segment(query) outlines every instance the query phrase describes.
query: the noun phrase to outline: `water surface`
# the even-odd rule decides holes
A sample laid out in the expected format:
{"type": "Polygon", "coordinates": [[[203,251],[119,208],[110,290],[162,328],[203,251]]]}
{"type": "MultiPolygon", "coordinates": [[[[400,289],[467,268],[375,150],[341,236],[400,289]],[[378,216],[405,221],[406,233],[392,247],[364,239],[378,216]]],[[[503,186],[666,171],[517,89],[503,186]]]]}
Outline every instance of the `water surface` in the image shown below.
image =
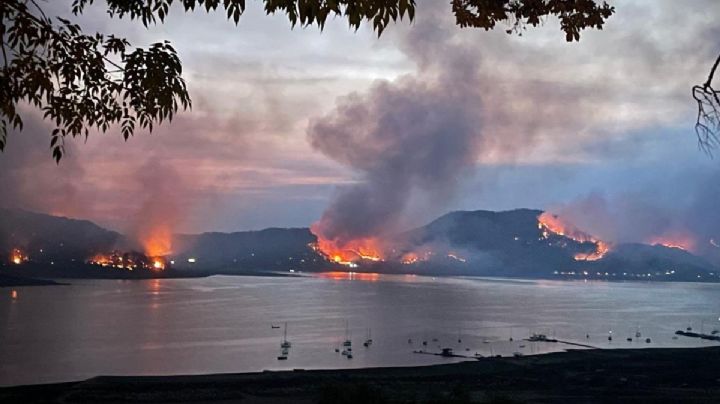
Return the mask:
{"type": "Polygon", "coordinates": [[[0,386],[77,380],[100,375],[153,375],[240,372],[300,368],[338,368],[435,364],[463,359],[413,354],[427,340],[426,350],[437,351],[442,347],[452,347],[458,353],[470,355],[537,353],[568,348],[557,344],[522,342],[531,332],[541,332],[561,339],[605,347],[629,347],[708,346],[716,343],[682,337],[673,340],[673,331],[691,326],[708,332],[720,325],[720,284],[680,283],[628,283],[537,281],[373,275],[326,274],[301,278],[217,276],[197,279],[129,280],[73,280],[70,286],[21,287],[0,289],[0,386]],[[287,361],[277,361],[283,330],[270,328],[287,322],[292,347],[287,361]],[[344,338],[347,319],[355,357],[350,360],[335,352],[344,338]],[[628,343],[625,339],[633,335],[639,326],[644,340],[628,343]],[[362,346],[369,327],[374,342],[369,349],[362,346]],[[611,343],[606,340],[610,329],[615,337],[611,343]],[[644,342],[646,337],[653,339],[651,345],[644,342]]]}

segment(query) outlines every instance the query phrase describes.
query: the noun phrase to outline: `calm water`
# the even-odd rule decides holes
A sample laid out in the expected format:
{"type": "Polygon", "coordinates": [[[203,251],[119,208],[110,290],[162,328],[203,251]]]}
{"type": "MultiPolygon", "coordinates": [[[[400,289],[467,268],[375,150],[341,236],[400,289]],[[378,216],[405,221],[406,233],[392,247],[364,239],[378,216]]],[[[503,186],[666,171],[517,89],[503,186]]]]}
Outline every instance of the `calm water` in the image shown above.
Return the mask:
{"type": "Polygon", "coordinates": [[[12,289],[0,289],[0,385],[11,385],[76,380],[98,375],[181,374],[258,371],[267,369],[332,368],[431,364],[459,360],[411,353],[427,339],[429,351],[448,346],[463,354],[511,354],[517,350],[529,354],[564,349],[557,344],[521,342],[531,332],[542,332],[563,339],[605,347],[660,346],[703,346],[717,343],[685,338],[671,339],[675,330],[691,325],[698,331],[702,325],[707,332],[720,325],[720,284],[676,284],[530,281],[394,276],[325,275],[305,278],[217,277],[198,279],[152,280],[144,281],[74,280],[71,286],[19,287],[13,299],[12,289]],[[270,325],[288,323],[288,338],[293,344],[287,361],[277,361],[283,329],[272,329],[270,325]],[[335,352],[344,338],[347,318],[353,342],[354,358],[350,360],[335,352]],[[652,337],[652,343],[624,341],[634,334],[638,324],[644,337],[652,337]],[[368,349],[361,346],[369,327],[375,343],[368,349]],[[615,338],[608,344],[607,335],[612,328],[615,338]]]}

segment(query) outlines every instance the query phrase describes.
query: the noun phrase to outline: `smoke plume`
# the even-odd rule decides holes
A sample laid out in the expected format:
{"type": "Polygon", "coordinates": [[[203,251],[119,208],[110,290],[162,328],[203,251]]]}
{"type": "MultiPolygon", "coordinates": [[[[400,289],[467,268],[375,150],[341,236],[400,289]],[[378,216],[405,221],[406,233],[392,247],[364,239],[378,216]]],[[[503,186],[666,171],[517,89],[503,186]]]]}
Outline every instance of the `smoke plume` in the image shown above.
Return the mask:
{"type": "Polygon", "coordinates": [[[717,202],[720,198],[720,170],[713,169],[700,175],[694,171],[689,179],[686,174],[667,178],[665,184],[648,189],[639,189],[610,196],[594,193],[571,202],[550,208],[554,212],[584,230],[602,239],[616,243],[625,243],[632,242],[676,246],[706,257],[716,259],[720,258],[720,212],[717,208],[717,202]]]}
{"type": "Polygon", "coordinates": [[[480,57],[477,53],[465,51],[464,47],[452,43],[452,36],[443,30],[437,16],[431,14],[427,20],[420,20],[401,41],[404,51],[418,66],[418,72],[390,81],[377,81],[365,94],[353,93],[338,100],[335,109],[325,116],[310,121],[308,132],[309,141],[314,148],[332,159],[355,170],[359,176],[358,182],[341,188],[320,219],[312,228],[314,233],[341,246],[359,238],[378,237],[397,231],[411,199],[420,198],[431,206],[439,206],[452,197],[459,181],[470,174],[485,142],[483,135],[483,108],[482,79],[478,73],[480,57]],[[442,48],[444,56],[441,60],[432,60],[431,55],[442,48]]]}
{"type": "Polygon", "coordinates": [[[153,157],[137,170],[135,179],[141,191],[139,195],[143,200],[133,220],[131,233],[147,255],[152,256],[164,256],[173,252],[173,235],[176,229],[183,224],[183,212],[187,212],[188,207],[181,205],[185,200],[186,191],[183,180],[176,170],[170,166],[166,165],[153,157]]]}

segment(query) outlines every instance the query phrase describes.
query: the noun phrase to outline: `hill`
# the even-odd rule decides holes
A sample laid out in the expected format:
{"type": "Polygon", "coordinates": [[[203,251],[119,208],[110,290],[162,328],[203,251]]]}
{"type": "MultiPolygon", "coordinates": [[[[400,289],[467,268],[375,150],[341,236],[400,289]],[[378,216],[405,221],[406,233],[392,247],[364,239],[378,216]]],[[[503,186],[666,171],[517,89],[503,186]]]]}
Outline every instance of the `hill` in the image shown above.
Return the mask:
{"type": "MultiPolygon", "coordinates": [[[[399,234],[388,242],[393,255],[380,262],[362,261],[352,270],[370,272],[548,278],[581,278],[705,281],[718,280],[719,271],[707,260],[682,249],[640,244],[607,245],[576,229],[568,234],[539,219],[544,211],[527,209],[504,211],[457,211],[446,214],[427,224],[399,234]]],[[[162,276],[191,276],[215,274],[239,274],[272,272],[350,270],[344,266],[328,261],[310,247],[317,239],[307,228],[273,228],[256,231],[175,235],[173,242],[173,253],[166,258],[173,268],[162,273],[118,271],[98,271],[98,267],[86,264],[88,259],[99,253],[105,254],[130,244],[122,234],[102,228],[91,222],[17,210],[0,209],[0,269],[8,270],[23,267],[27,272],[15,271],[17,275],[25,276],[31,270],[44,277],[117,277],[138,278],[162,276]],[[26,265],[11,265],[14,259],[26,265]]]]}
{"type": "Polygon", "coordinates": [[[123,238],[119,233],[105,229],[87,220],[81,220],[30,212],[20,210],[0,209],[0,258],[9,256],[13,249],[20,249],[22,254],[26,254],[37,262],[48,263],[52,261],[57,264],[84,260],[96,253],[110,250],[123,238]]]}

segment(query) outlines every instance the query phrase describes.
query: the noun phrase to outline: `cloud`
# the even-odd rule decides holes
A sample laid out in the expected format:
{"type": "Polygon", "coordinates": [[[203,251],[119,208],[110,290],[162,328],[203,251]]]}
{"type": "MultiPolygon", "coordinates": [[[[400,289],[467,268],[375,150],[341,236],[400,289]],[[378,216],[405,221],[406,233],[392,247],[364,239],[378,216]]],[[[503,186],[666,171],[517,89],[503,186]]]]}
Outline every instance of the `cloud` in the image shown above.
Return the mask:
{"type": "MultiPolygon", "coordinates": [[[[97,30],[125,35],[138,47],[168,38],[179,51],[195,108],[180,114],[171,125],[162,125],[154,135],[139,134],[127,143],[115,132],[69,142],[69,154],[58,168],[48,157],[49,127],[27,114],[25,132],[12,135],[7,151],[0,156],[0,185],[10,190],[0,204],[90,218],[121,231],[127,216],[136,213],[144,190],[131,178],[151,158],[173,170],[187,184],[188,218],[181,231],[229,230],[282,224],[278,217],[298,225],[311,223],[331,197],[333,184],[345,190],[391,169],[380,164],[380,157],[405,167],[392,175],[409,181],[397,181],[399,190],[409,189],[410,198],[388,201],[409,215],[427,214],[455,203],[449,196],[461,193],[468,208],[532,206],[598,190],[607,195],[619,193],[612,176],[632,172],[637,161],[653,160],[656,167],[669,157],[681,167],[697,156],[689,153],[674,155],[678,143],[660,140],[667,136],[685,137],[693,147],[693,103],[688,94],[691,85],[703,81],[717,52],[719,2],[710,0],[694,2],[692,7],[668,1],[617,2],[617,12],[602,31],[584,31],[580,43],[566,44],[555,20],[549,19],[540,28],[529,28],[522,37],[506,35],[501,28],[490,32],[456,27],[448,2],[420,1],[416,22],[391,25],[379,40],[366,26],[353,33],[340,18],[329,22],[322,34],[314,28],[291,30],[284,16],[264,16],[261,3],[251,3],[237,28],[220,13],[184,13],[174,7],[166,23],[146,29],[136,22],[108,18],[99,2],[78,20],[88,33],[97,30]],[[436,152],[429,140],[414,146],[409,138],[383,138],[366,123],[390,115],[372,106],[381,104],[408,116],[392,115],[396,124],[416,124],[409,117],[427,124],[428,134],[442,125],[464,134],[446,144],[437,142],[438,154],[451,156],[453,147],[469,146],[458,152],[457,160],[444,159],[437,173],[409,174],[436,152]],[[357,108],[366,104],[370,116],[350,139],[373,138],[374,145],[360,144],[346,155],[338,152],[338,143],[325,133],[322,147],[313,150],[306,133],[310,118],[326,122],[327,132],[351,130],[338,124],[352,120],[341,108],[357,108]],[[373,155],[378,140],[389,142],[388,149],[417,150],[418,156],[405,162],[401,154],[388,151],[362,162],[360,155],[373,155]],[[512,166],[526,179],[503,182],[508,176],[493,173],[512,166]],[[545,179],[539,175],[555,167],[562,167],[563,181],[545,179]],[[441,175],[451,178],[442,193],[427,191],[439,185],[441,175]],[[433,106],[432,97],[447,101],[447,105],[433,106]],[[424,113],[443,111],[447,118],[424,113]],[[535,193],[526,192],[530,177],[535,193]],[[619,167],[615,171],[597,167],[619,167]]],[[[46,3],[51,12],[70,16],[70,0],[46,3]]],[[[404,219],[380,211],[392,221],[404,219]]]]}

